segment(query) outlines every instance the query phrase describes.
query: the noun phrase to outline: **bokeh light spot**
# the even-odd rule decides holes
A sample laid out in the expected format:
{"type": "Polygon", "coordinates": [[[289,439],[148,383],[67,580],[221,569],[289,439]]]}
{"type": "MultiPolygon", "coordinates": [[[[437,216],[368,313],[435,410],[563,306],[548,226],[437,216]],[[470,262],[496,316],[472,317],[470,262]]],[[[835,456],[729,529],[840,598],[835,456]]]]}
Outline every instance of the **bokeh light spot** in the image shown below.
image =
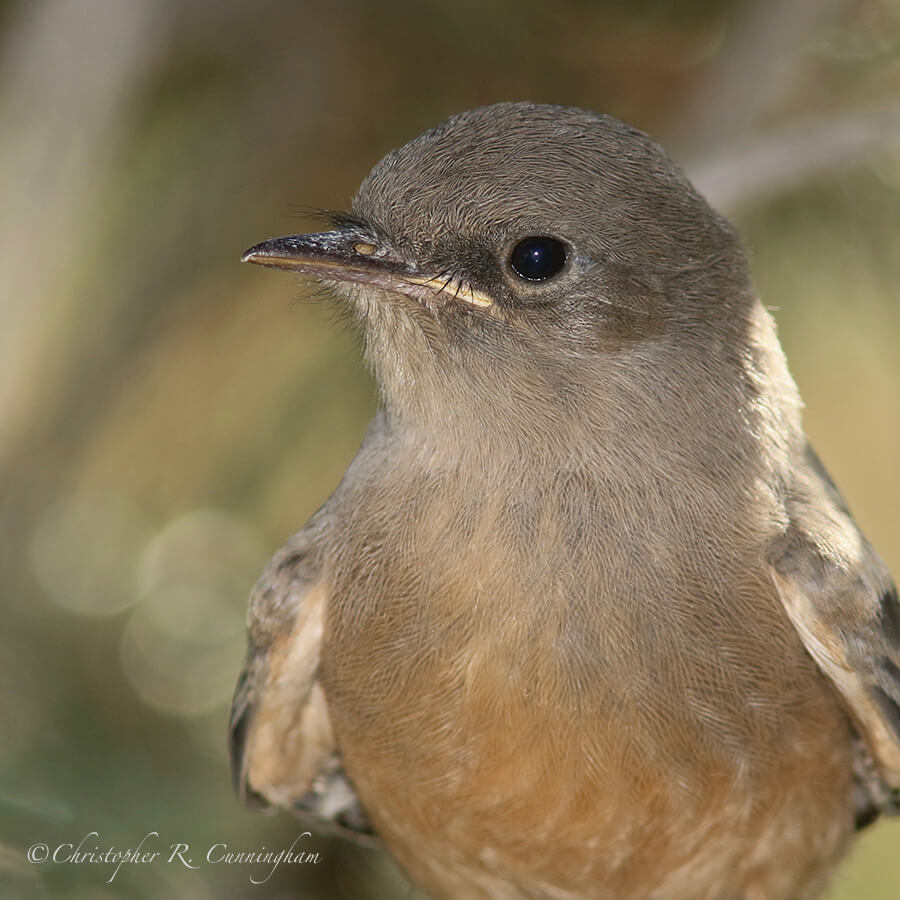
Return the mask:
{"type": "Polygon", "coordinates": [[[111,615],[135,603],[135,573],[138,556],[151,532],[151,525],[138,507],[125,495],[110,493],[83,493],[65,497],[44,512],[37,524],[30,543],[31,564],[36,578],[48,596],[59,606],[69,611],[87,615],[111,615]]]}

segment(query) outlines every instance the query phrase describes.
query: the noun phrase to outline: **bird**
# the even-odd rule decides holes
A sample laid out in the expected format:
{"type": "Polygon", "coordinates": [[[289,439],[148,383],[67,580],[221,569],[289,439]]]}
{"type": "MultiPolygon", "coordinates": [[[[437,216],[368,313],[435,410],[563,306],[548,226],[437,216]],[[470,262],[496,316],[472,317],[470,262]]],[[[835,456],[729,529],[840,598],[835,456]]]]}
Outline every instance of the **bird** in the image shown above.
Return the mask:
{"type": "Polygon", "coordinates": [[[265,240],[244,253],[244,261],[313,277],[359,324],[381,401],[360,448],[331,497],[273,558],[251,594],[247,654],[229,720],[233,773],[245,801],[284,808],[389,851],[413,884],[431,897],[503,900],[794,900],[819,896],[861,827],[900,806],[900,605],[889,572],[858,527],[803,432],[799,397],[769,314],[752,285],[742,241],[652,138],[610,116],[564,106],[512,101],[463,111],[386,155],[363,181],[348,212],[327,214],[327,230],[265,240]]]}

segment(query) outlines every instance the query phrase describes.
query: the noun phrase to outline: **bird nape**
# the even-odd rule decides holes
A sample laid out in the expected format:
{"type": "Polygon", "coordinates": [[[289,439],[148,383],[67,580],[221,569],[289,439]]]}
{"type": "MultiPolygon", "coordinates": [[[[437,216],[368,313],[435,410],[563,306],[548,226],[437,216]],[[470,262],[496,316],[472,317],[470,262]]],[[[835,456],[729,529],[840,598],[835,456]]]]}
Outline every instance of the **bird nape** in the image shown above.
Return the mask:
{"type": "Polygon", "coordinates": [[[854,522],[803,434],[798,396],[769,316],[752,289],[740,239],[650,138],[610,117],[559,106],[507,102],[459,114],[386,156],[363,182],[349,212],[330,231],[266,240],[247,251],[244,260],[309,275],[327,284],[360,321],[383,403],[333,496],[269,563],[251,598],[248,654],[233,708],[232,755],[241,792],[369,840],[374,832],[416,885],[437,898],[786,899],[818,896],[860,824],[895,809],[900,768],[900,609],[889,574],[854,522]]]}

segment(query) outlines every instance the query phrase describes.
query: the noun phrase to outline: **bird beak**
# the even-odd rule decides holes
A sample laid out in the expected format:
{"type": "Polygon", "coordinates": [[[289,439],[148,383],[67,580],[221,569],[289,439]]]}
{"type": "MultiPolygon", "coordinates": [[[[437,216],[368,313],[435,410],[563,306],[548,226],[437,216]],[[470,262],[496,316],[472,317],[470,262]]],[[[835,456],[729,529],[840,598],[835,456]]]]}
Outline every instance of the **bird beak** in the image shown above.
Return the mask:
{"type": "Polygon", "coordinates": [[[372,237],[355,228],[348,227],[326,232],[288,236],[264,241],[252,247],[243,254],[241,261],[313,275],[328,281],[357,282],[408,295],[421,300],[427,295],[444,297],[484,308],[494,304],[491,298],[461,281],[441,275],[421,272],[398,257],[394,251],[375,242],[372,237]]]}

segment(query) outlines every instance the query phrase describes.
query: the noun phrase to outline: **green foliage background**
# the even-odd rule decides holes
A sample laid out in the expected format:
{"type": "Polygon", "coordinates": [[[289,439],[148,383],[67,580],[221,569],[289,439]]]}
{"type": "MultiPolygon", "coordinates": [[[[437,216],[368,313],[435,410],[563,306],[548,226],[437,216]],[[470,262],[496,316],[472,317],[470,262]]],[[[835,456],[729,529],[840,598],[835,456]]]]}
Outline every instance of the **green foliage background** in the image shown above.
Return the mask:
{"type": "MultiPolygon", "coordinates": [[[[263,238],[312,228],[303,207],[343,208],[379,156],[455,111],[505,98],[551,101],[608,111],[657,135],[704,182],[714,158],[732,160],[730,181],[709,191],[736,218],[750,246],[757,285],[777,316],[784,345],[808,406],[807,430],[870,538],[900,576],[900,115],[900,9],[895,0],[615,2],[510,0],[444,3],[169,0],[8,0],[0,5],[0,731],[0,896],[15,898],[364,898],[412,896],[400,877],[381,855],[313,836],[302,846],[321,852],[320,865],[283,866],[261,886],[266,867],[163,864],[124,867],[110,884],[110,865],[28,864],[24,850],[38,841],[53,847],[96,831],[99,847],[133,847],[151,831],[154,847],[188,842],[198,857],[218,841],[240,850],[286,849],[302,829],[289,815],[263,816],[242,810],[232,795],[224,744],[228,701],[241,660],[247,591],[267,558],[331,492],[355,450],[376,400],[354,336],[295,278],[238,265],[241,250],[263,238]],[[825,152],[868,110],[875,110],[873,132],[844,154],[790,150],[797,172],[760,173],[748,152],[758,138],[822,126],[825,152]]],[[[830,900],[892,900],[900,895],[900,824],[883,822],[868,831],[835,882],[830,900]]]]}

